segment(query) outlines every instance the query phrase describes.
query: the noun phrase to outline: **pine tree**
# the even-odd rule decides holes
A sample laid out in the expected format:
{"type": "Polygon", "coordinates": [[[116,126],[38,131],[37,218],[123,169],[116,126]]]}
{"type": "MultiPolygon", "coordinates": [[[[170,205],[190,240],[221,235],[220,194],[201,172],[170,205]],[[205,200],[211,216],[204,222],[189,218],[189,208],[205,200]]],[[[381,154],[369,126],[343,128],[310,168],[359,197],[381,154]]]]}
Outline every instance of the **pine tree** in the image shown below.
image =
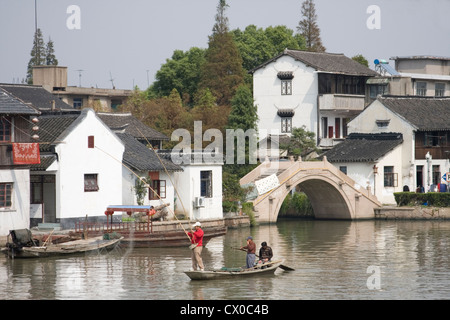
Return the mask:
{"type": "Polygon", "coordinates": [[[34,34],[33,47],[31,51],[31,57],[28,64],[27,69],[27,73],[26,82],[29,84],[33,84],[33,66],[46,65],[58,65],[58,61],[54,53],[54,44],[50,37],[46,45],[43,39],[43,35],[39,27],[34,34]]]}
{"type": "Polygon", "coordinates": [[[305,38],[306,42],[306,46],[308,51],[323,52],[327,49],[322,45],[322,42],[320,36],[320,30],[317,23],[317,18],[314,1],[312,0],[305,0],[302,4],[301,15],[302,13],[303,19],[299,23],[297,29],[300,34],[305,38]]]}
{"type": "Polygon", "coordinates": [[[200,89],[208,87],[216,98],[219,105],[224,105],[229,106],[232,98],[237,89],[244,81],[244,70],[242,66],[242,58],[229,30],[228,24],[228,20],[224,12],[228,6],[225,0],[219,0],[219,4],[217,8],[216,22],[213,28],[213,33],[209,38],[209,44],[205,56],[206,61],[203,66],[200,84],[200,89]]]}
{"type": "Polygon", "coordinates": [[[47,42],[46,49],[46,65],[58,65],[58,61],[54,53],[54,44],[50,37],[49,36],[49,41],[47,42]]]}
{"type": "Polygon", "coordinates": [[[28,64],[27,71],[27,83],[29,84],[33,84],[32,75],[33,66],[44,65],[46,62],[46,50],[41,30],[38,28],[35,33],[34,35],[33,46],[31,52],[31,57],[28,64]]]}

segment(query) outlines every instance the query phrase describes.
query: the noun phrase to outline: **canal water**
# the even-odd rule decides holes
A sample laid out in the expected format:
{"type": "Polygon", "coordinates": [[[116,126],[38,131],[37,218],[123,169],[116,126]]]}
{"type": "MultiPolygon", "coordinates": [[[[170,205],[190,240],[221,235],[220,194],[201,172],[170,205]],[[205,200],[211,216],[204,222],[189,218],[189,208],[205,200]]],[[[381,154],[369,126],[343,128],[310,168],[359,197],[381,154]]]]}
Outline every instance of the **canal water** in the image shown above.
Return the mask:
{"type": "Polygon", "coordinates": [[[230,229],[224,237],[213,238],[202,253],[206,268],[236,267],[245,265],[245,253],[231,248],[243,246],[247,236],[252,235],[258,245],[265,240],[273,249],[275,256],[285,259],[284,264],[296,270],[288,272],[278,269],[275,275],[232,280],[202,281],[192,281],[182,272],[189,269],[191,264],[189,248],[150,248],[118,249],[110,253],[83,255],[61,258],[47,258],[27,260],[0,258],[0,299],[81,299],[86,300],[109,299],[127,299],[228,300],[260,299],[277,300],[367,299],[372,300],[391,299],[450,299],[450,221],[357,221],[280,220],[276,225],[264,225],[253,228],[230,229]]]}

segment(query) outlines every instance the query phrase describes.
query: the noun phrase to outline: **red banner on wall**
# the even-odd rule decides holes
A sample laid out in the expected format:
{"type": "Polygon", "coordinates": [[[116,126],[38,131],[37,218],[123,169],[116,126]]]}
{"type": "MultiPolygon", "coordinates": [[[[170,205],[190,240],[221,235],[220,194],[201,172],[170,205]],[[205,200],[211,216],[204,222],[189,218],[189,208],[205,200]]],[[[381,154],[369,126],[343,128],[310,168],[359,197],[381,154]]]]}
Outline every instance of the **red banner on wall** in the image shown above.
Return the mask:
{"type": "Polygon", "coordinates": [[[40,160],[39,143],[13,143],[13,164],[40,164],[40,160]]]}

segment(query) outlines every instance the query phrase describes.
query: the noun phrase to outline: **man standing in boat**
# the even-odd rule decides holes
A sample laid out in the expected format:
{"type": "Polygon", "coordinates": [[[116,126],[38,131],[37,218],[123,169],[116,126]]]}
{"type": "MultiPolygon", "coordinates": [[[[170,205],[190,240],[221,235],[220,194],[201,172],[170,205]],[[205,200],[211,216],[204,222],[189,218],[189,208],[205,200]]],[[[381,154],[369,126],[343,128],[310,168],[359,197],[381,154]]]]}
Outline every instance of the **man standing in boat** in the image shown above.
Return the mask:
{"type": "Polygon", "coordinates": [[[256,245],[253,241],[253,239],[250,235],[247,239],[247,246],[242,247],[240,248],[241,250],[244,249],[247,251],[246,262],[246,268],[253,268],[255,263],[255,259],[256,245]]]}
{"type": "Polygon", "coordinates": [[[190,231],[192,232],[186,232],[186,233],[189,237],[191,240],[192,246],[191,244],[192,253],[191,257],[192,261],[192,267],[195,272],[199,266],[201,271],[204,271],[204,267],[201,255],[202,251],[202,244],[204,233],[205,232],[201,229],[201,225],[200,222],[196,222],[193,226],[193,230],[190,231]]]}

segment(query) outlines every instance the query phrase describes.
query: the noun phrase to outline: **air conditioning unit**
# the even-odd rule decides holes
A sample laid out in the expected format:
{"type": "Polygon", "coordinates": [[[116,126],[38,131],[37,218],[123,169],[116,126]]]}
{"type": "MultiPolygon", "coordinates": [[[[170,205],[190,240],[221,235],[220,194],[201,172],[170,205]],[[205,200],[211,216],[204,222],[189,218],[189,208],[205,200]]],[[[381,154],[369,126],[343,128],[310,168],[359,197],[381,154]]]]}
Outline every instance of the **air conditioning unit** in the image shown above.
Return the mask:
{"type": "Polygon", "coordinates": [[[196,208],[203,207],[205,207],[205,197],[196,197],[195,199],[195,203],[194,203],[196,208]]]}

